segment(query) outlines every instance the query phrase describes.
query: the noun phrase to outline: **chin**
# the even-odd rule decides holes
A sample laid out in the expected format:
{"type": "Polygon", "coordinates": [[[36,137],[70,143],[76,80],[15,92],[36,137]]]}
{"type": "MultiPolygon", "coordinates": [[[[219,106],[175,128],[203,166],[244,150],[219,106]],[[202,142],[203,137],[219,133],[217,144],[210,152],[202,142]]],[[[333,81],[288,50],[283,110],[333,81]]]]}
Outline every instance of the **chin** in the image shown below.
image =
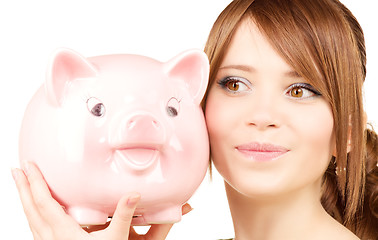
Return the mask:
{"type": "Polygon", "coordinates": [[[250,171],[244,168],[238,169],[233,168],[225,170],[221,168],[217,169],[224,179],[227,185],[231,187],[235,193],[241,194],[250,198],[255,198],[257,199],[274,197],[284,193],[287,189],[285,182],[279,175],[267,172],[262,173],[257,170],[253,171],[250,171]]]}

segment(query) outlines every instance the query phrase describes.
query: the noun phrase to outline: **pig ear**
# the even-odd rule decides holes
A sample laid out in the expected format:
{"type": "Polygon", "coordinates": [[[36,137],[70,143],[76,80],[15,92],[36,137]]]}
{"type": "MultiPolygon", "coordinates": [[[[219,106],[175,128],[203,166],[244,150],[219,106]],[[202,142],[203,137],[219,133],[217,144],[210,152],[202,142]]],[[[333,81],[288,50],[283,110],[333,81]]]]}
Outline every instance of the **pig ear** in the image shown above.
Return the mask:
{"type": "Polygon", "coordinates": [[[185,82],[188,89],[193,98],[194,102],[199,105],[205,93],[208,84],[209,70],[209,64],[208,59],[206,55],[203,51],[197,50],[190,50],[180,54],[165,64],[168,72],[169,77],[180,80],[185,82]]]}
{"type": "Polygon", "coordinates": [[[46,90],[48,98],[51,103],[56,106],[60,106],[63,101],[66,87],[74,80],[78,78],[88,78],[97,76],[97,71],[93,65],[87,61],[88,60],[72,50],[61,48],[56,51],[53,55],[48,68],[46,82],[46,90]]]}

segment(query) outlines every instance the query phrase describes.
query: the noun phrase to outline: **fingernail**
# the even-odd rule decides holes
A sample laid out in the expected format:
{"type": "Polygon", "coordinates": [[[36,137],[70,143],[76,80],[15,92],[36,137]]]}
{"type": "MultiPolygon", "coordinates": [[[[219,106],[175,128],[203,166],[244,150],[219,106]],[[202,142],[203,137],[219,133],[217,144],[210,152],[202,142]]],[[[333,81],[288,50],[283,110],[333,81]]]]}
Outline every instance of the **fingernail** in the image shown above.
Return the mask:
{"type": "Polygon", "coordinates": [[[31,172],[31,164],[28,162],[24,162],[23,165],[23,170],[26,176],[29,176],[31,172]]]}
{"type": "Polygon", "coordinates": [[[138,194],[134,194],[132,195],[128,198],[127,205],[131,208],[135,207],[136,205],[140,199],[140,195],[138,194]]]}
{"type": "Polygon", "coordinates": [[[18,173],[17,169],[13,168],[11,170],[12,176],[15,182],[17,182],[19,177],[19,173],[18,173]]]}

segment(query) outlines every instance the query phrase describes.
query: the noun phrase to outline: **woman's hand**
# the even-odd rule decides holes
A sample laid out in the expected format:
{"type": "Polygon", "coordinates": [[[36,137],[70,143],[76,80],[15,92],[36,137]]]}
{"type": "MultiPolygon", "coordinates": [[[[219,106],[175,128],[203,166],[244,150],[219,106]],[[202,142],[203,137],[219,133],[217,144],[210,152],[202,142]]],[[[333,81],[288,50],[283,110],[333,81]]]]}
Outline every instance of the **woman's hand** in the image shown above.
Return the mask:
{"type": "MultiPolygon", "coordinates": [[[[116,240],[132,239],[139,240],[154,240],[165,239],[173,224],[152,225],[146,235],[138,235],[130,225],[136,206],[140,199],[139,193],[131,193],[120,199],[111,222],[103,226],[95,226],[83,229],[74,219],[67,214],[59,203],[53,199],[41,173],[37,167],[31,163],[27,163],[24,168],[24,172],[20,169],[13,169],[12,171],[26,216],[35,240],[73,240],[71,239],[116,240]]],[[[187,204],[183,206],[183,215],[191,210],[190,206],[187,204]]]]}

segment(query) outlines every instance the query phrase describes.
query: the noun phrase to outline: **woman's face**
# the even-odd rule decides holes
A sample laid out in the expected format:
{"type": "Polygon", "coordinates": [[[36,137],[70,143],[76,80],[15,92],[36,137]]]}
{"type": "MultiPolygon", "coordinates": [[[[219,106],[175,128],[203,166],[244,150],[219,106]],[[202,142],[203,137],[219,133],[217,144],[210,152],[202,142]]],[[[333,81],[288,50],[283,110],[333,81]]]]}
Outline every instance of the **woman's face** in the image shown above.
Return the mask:
{"type": "Polygon", "coordinates": [[[220,67],[215,80],[210,89],[206,105],[206,119],[209,133],[212,155],[215,166],[228,184],[241,193],[251,197],[256,196],[275,196],[301,189],[314,189],[320,193],[320,186],[321,178],[327,167],[331,158],[334,147],[333,126],[333,119],[330,106],[311,84],[296,73],[274,50],[252,21],[244,21],[234,35],[230,46],[220,67]]]}

